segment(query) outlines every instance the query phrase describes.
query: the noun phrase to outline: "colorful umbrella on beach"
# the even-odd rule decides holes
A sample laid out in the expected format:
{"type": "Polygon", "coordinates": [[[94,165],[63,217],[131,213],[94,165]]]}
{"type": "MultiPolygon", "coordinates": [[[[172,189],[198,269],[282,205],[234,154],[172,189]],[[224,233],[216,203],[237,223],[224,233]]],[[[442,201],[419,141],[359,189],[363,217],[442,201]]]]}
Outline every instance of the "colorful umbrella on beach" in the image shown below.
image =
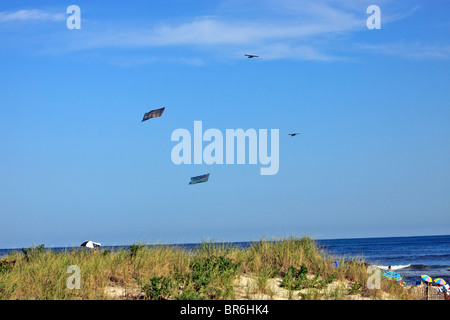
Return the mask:
{"type": "Polygon", "coordinates": [[[432,283],[432,281],[433,281],[431,277],[427,275],[422,275],[421,277],[425,282],[429,282],[432,283]]]}
{"type": "Polygon", "coordinates": [[[434,280],[434,282],[440,285],[445,285],[446,283],[443,279],[439,278],[438,278],[434,280]]]}

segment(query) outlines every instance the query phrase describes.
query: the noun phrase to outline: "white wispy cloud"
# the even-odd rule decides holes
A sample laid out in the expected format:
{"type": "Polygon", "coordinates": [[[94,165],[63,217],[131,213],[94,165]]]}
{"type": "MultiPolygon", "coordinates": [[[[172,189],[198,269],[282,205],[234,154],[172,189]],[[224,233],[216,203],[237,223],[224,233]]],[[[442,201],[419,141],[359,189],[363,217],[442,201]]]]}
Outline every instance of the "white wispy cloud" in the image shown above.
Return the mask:
{"type": "Polygon", "coordinates": [[[110,31],[91,34],[84,44],[87,47],[107,47],[105,46],[118,47],[122,46],[129,47],[148,47],[171,46],[194,45],[232,45],[255,44],[262,43],[268,41],[278,41],[281,39],[292,39],[301,40],[309,37],[341,32],[358,25],[354,23],[345,28],[341,26],[331,23],[323,24],[307,24],[243,22],[232,22],[222,21],[218,19],[204,18],[198,18],[194,21],[176,25],[169,25],[159,26],[150,29],[119,31],[110,31]]]}
{"type": "Polygon", "coordinates": [[[65,14],[61,13],[50,13],[42,10],[36,9],[31,9],[29,10],[20,10],[12,12],[0,12],[0,22],[23,21],[62,21],[66,19],[65,14]]]}
{"type": "Polygon", "coordinates": [[[189,20],[179,23],[168,23],[147,27],[130,29],[123,26],[114,26],[84,35],[82,40],[70,44],[69,50],[83,50],[107,48],[152,48],[187,47],[209,52],[217,52],[219,55],[224,52],[236,52],[239,48],[243,50],[254,49],[263,54],[261,59],[278,59],[282,58],[325,61],[336,60],[333,56],[327,54],[315,45],[317,39],[357,31],[365,28],[365,13],[359,15],[342,9],[334,8],[325,3],[317,4],[306,2],[302,10],[294,9],[285,2],[285,8],[279,8],[276,14],[267,16],[267,14],[250,19],[243,17],[232,17],[219,14],[210,16],[194,17],[189,20]]]}

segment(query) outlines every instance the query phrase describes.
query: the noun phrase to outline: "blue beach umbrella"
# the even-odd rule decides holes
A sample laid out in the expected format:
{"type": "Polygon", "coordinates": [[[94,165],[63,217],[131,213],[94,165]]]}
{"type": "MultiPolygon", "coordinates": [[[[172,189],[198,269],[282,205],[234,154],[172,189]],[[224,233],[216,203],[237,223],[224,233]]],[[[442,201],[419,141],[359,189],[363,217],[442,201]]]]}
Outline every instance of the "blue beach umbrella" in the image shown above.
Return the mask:
{"type": "Polygon", "coordinates": [[[402,279],[402,277],[397,273],[392,271],[386,270],[381,271],[381,272],[386,278],[397,281],[401,281],[402,279]]]}

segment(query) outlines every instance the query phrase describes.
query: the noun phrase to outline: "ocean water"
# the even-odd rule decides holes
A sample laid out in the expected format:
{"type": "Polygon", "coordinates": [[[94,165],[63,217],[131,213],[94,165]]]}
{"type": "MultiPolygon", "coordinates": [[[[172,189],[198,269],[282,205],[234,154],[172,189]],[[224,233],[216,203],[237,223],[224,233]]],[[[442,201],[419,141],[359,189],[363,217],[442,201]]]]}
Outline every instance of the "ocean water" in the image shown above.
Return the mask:
{"type": "MultiPolygon", "coordinates": [[[[450,235],[442,236],[427,236],[405,237],[343,239],[321,240],[316,240],[317,245],[326,251],[337,259],[349,259],[358,258],[363,259],[366,263],[379,266],[380,268],[385,269],[389,266],[396,272],[400,274],[405,282],[410,285],[414,285],[421,280],[421,275],[427,274],[434,279],[441,278],[450,284],[450,235]]],[[[226,244],[242,248],[250,247],[253,242],[235,242],[226,244]]],[[[202,244],[190,244],[174,245],[188,250],[197,248],[202,244]]],[[[101,248],[111,250],[127,249],[128,246],[106,246],[101,248]]],[[[20,249],[0,249],[0,258],[12,251],[20,251],[20,249]]],[[[46,250],[57,251],[69,251],[73,248],[46,248],[46,250]]],[[[85,250],[84,248],[74,248],[76,249],[85,250]]]]}
{"type": "Polygon", "coordinates": [[[428,275],[434,279],[441,278],[450,284],[450,235],[443,236],[392,237],[386,238],[338,239],[340,240],[317,240],[318,244],[327,250],[327,252],[337,257],[344,258],[363,258],[366,263],[379,266],[380,268],[385,269],[389,266],[403,277],[405,282],[410,285],[414,285],[421,280],[421,275],[428,275]]]}

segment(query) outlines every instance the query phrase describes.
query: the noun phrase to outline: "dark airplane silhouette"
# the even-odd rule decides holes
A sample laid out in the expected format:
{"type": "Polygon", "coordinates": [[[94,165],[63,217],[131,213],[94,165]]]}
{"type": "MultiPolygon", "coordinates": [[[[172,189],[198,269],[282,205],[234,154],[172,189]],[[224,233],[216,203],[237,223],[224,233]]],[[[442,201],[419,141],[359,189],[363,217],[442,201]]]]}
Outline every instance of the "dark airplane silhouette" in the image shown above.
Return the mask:
{"type": "Polygon", "coordinates": [[[260,57],[256,55],[246,54],[244,55],[246,56],[250,59],[251,58],[260,57]]]}
{"type": "Polygon", "coordinates": [[[297,135],[301,133],[290,133],[288,134],[292,137],[297,135]]]}

